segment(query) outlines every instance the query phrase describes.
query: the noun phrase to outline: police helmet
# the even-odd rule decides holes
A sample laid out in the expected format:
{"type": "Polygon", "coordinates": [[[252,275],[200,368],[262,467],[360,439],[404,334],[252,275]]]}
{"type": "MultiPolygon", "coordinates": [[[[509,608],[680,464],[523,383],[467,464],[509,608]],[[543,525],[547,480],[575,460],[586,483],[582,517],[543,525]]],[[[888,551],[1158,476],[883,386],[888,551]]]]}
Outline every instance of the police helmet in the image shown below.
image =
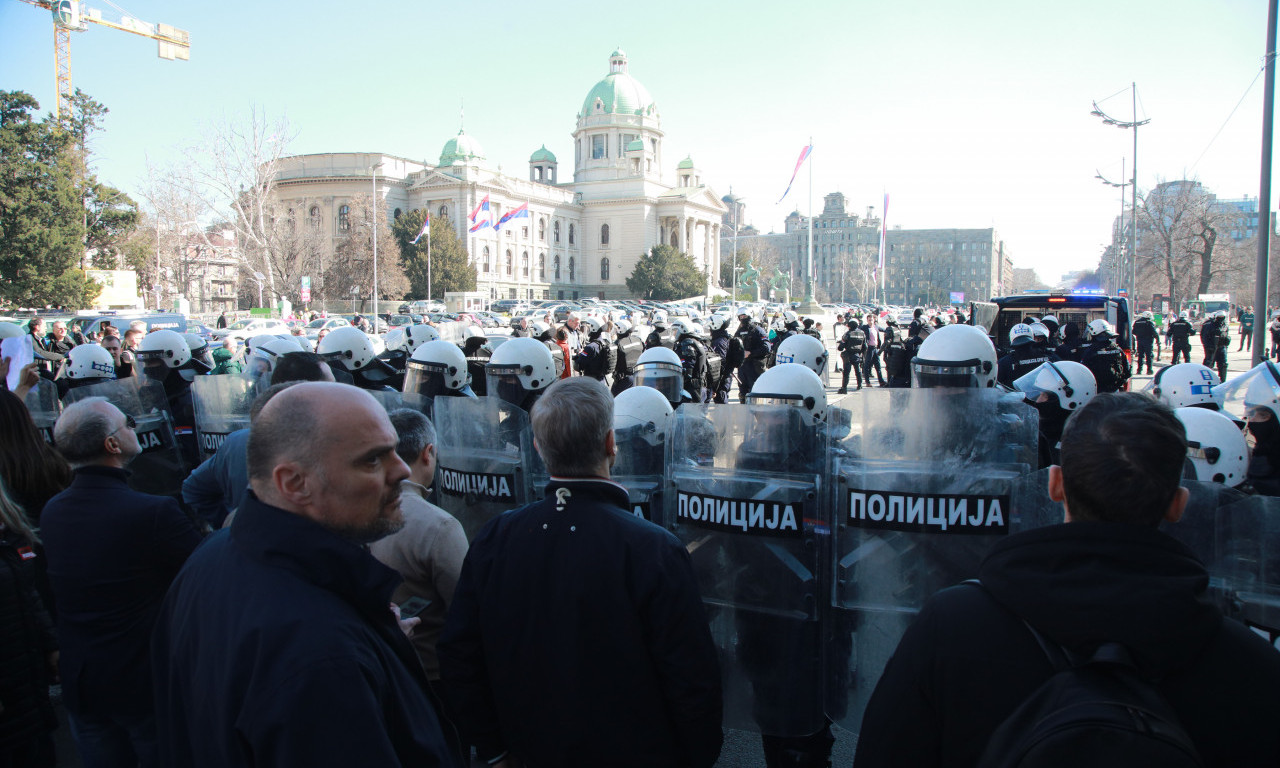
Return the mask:
{"type": "Polygon", "coordinates": [[[377,355],[373,342],[367,334],[353,326],[342,326],[334,329],[320,341],[316,352],[327,362],[339,364],[349,372],[358,371],[370,365],[376,359],[377,355]]]}
{"type": "Polygon", "coordinates": [[[1275,365],[1269,361],[1263,361],[1248,374],[1249,379],[1244,397],[1244,403],[1247,415],[1248,411],[1257,408],[1265,408],[1271,410],[1273,418],[1280,419],[1280,372],[1275,365]]]}
{"type": "Polygon", "coordinates": [[[496,349],[485,366],[487,393],[514,404],[521,405],[529,394],[540,393],[553,383],[556,377],[555,363],[550,351],[544,343],[532,338],[522,337],[506,341],[496,349]]]}
{"type": "Polygon", "coordinates": [[[759,376],[747,397],[748,404],[758,404],[777,403],[801,407],[809,414],[807,423],[815,425],[825,421],[827,407],[825,386],[817,374],[804,365],[793,363],[783,363],[769,369],[759,376]]]}
{"type": "Polygon", "coordinates": [[[627,319],[617,319],[614,324],[616,331],[619,335],[623,335],[632,331],[632,325],[627,319]]]}
{"type": "Polygon", "coordinates": [[[683,371],[681,359],[673,350],[662,346],[658,346],[646,350],[638,357],[634,375],[634,382],[636,386],[652,387],[660,392],[671,404],[673,408],[681,404],[683,391],[683,371]]]}
{"type": "Polygon", "coordinates": [[[534,321],[530,326],[530,330],[533,338],[538,338],[551,331],[551,326],[547,323],[543,321],[534,321]]]}
{"type": "Polygon", "coordinates": [[[1182,319],[1189,319],[1189,311],[1187,310],[1182,310],[1178,316],[1182,319]]]}
{"type": "Polygon", "coordinates": [[[77,381],[103,379],[114,379],[116,375],[114,359],[110,352],[97,344],[82,344],[71,349],[67,356],[67,364],[64,374],[67,378],[77,381]]]}
{"type": "Polygon", "coordinates": [[[1153,320],[1154,316],[1152,311],[1148,310],[1141,313],[1141,318],[1148,320],[1153,320]]]}
{"type": "Polygon", "coordinates": [[[254,349],[252,353],[253,358],[263,361],[265,373],[273,372],[280,358],[286,354],[300,351],[296,343],[291,340],[282,339],[277,337],[273,337],[261,341],[254,349]]]}
{"type": "Polygon", "coordinates": [[[408,393],[431,397],[461,393],[470,382],[466,357],[457,345],[441,338],[423,344],[416,349],[406,364],[406,372],[403,390],[408,393]]]}
{"type": "Polygon", "coordinates": [[[670,328],[679,336],[681,336],[692,333],[691,324],[687,321],[678,317],[670,321],[670,328]]]}
{"type": "Polygon", "coordinates": [[[1072,361],[1044,362],[1035,369],[1016,380],[1013,385],[1015,389],[1022,392],[1028,401],[1037,402],[1043,394],[1054,396],[1059,407],[1065,411],[1077,410],[1096,394],[1097,389],[1095,376],[1087,367],[1080,363],[1072,361]]]}
{"type": "Polygon", "coordinates": [[[785,310],[782,314],[782,319],[785,324],[798,323],[798,314],[790,310],[785,310]]]}
{"type": "Polygon", "coordinates": [[[384,350],[389,353],[406,351],[407,342],[403,327],[393,327],[383,336],[384,346],[384,350]]]}
{"type": "Polygon", "coordinates": [[[214,366],[208,340],[194,333],[183,333],[183,338],[187,343],[193,358],[193,363],[190,367],[201,372],[207,372],[212,370],[214,366]]]}
{"type": "Polygon", "coordinates": [[[1032,333],[1035,341],[1048,341],[1050,337],[1050,332],[1047,326],[1042,321],[1038,321],[1031,324],[1032,333]]]}
{"type": "Polygon", "coordinates": [[[191,368],[192,358],[191,349],[181,334],[172,330],[156,330],[143,337],[136,353],[137,358],[147,375],[155,379],[164,379],[171,370],[191,368]]]}
{"type": "Polygon", "coordinates": [[[657,310],[653,313],[652,322],[655,327],[664,328],[668,321],[668,315],[666,311],[662,310],[657,310]]]}
{"type": "Polygon", "coordinates": [[[1231,487],[1239,486],[1245,479],[1249,461],[1249,454],[1245,436],[1234,421],[1224,414],[1200,408],[1186,407],[1175,409],[1175,414],[1184,425],[1188,448],[1187,456],[1195,469],[1197,480],[1218,483],[1231,487]]]}
{"type": "Polygon", "coordinates": [[[1221,393],[1215,393],[1213,388],[1218,386],[1221,382],[1217,374],[1210,368],[1198,363],[1180,363],[1161,368],[1156,373],[1147,389],[1153,396],[1174,408],[1199,407],[1214,410],[1223,410],[1223,399],[1221,393]]]}
{"type": "Polygon", "coordinates": [[[828,350],[821,341],[808,334],[796,334],[789,337],[779,344],[776,353],[777,364],[797,363],[805,366],[821,377],[826,373],[829,356],[828,350]]]}
{"type": "Polygon", "coordinates": [[[929,334],[921,344],[915,357],[911,362],[914,388],[944,387],[979,388],[995,387],[997,375],[997,358],[995,349],[986,333],[978,327],[956,324],[940,328],[929,334]]]}
{"type": "Polygon", "coordinates": [[[1030,324],[1024,323],[1018,323],[1012,327],[1009,334],[1010,344],[1013,346],[1020,346],[1034,341],[1034,333],[1030,324]]]}
{"type": "Polygon", "coordinates": [[[9,338],[20,338],[26,334],[18,324],[9,322],[0,322],[0,339],[9,338]]]}
{"type": "Polygon", "coordinates": [[[670,430],[674,417],[674,411],[668,399],[654,388],[645,386],[634,386],[618,394],[614,403],[613,427],[616,435],[626,430],[633,429],[648,443],[655,446],[661,444],[670,430]]]}
{"type": "Polygon", "coordinates": [[[415,324],[404,327],[406,351],[411,353],[423,344],[439,339],[440,335],[436,328],[430,325],[424,324],[415,324]]]}
{"type": "Polygon", "coordinates": [[[725,330],[729,324],[730,318],[726,315],[720,315],[718,314],[711,317],[708,323],[709,330],[713,332],[725,330]]]}
{"type": "Polygon", "coordinates": [[[1087,327],[1086,337],[1090,339],[1111,337],[1115,335],[1113,326],[1106,320],[1099,318],[1090,322],[1087,327]]]}
{"type": "Polygon", "coordinates": [[[1048,326],[1052,325],[1055,328],[1060,325],[1059,321],[1056,316],[1050,315],[1045,315],[1038,321],[1048,326]]]}
{"type": "Polygon", "coordinates": [[[604,326],[603,321],[597,316],[589,314],[581,318],[581,326],[585,329],[588,334],[597,334],[601,332],[604,326]]]}

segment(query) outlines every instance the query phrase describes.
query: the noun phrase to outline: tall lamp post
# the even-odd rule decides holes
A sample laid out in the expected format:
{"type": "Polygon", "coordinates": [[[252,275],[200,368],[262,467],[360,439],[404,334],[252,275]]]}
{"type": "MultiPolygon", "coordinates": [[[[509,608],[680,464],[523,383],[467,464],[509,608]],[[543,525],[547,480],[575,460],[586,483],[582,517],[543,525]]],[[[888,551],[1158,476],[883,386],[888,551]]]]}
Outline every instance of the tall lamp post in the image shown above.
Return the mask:
{"type": "MultiPolygon", "coordinates": [[[[1119,183],[1113,182],[1102,176],[1099,170],[1094,176],[1107,186],[1121,189],[1120,202],[1119,235],[1122,241],[1127,244],[1128,240],[1124,233],[1124,190],[1132,183],[1128,181],[1119,183]]],[[[1127,262],[1121,254],[1117,252],[1117,286],[1122,287],[1126,284],[1127,273],[1127,267],[1132,265],[1134,252],[1130,248],[1127,262]]],[[[1136,286],[1131,286],[1129,293],[1132,301],[1132,295],[1136,286]]],[[[1135,221],[1131,220],[1130,229],[1134,228],[1135,221]]],[[[1136,283],[1136,269],[1133,269],[1134,277],[1136,283]]],[[[1122,179],[1124,173],[1122,159],[1122,179]]]]}
{"type": "Polygon", "coordinates": [[[1133,173],[1130,183],[1132,187],[1132,214],[1130,230],[1129,255],[1130,279],[1130,301],[1135,302],[1136,298],[1133,294],[1136,289],[1136,245],[1137,145],[1137,128],[1150,122],[1149,119],[1137,120],[1136,103],[1136,83],[1131,83],[1133,119],[1129,121],[1124,121],[1113,118],[1101,110],[1097,103],[1093,101],[1093,109],[1090,114],[1102,119],[1104,124],[1113,125],[1126,130],[1133,129],[1133,173]]]}
{"type": "Polygon", "coordinates": [[[372,240],[373,250],[373,294],[372,298],[374,319],[373,326],[376,334],[378,319],[378,306],[377,239],[377,172],[384,164],[380,162],[371,167],[372,199],[372,224],[373,236],[372,240]]]}

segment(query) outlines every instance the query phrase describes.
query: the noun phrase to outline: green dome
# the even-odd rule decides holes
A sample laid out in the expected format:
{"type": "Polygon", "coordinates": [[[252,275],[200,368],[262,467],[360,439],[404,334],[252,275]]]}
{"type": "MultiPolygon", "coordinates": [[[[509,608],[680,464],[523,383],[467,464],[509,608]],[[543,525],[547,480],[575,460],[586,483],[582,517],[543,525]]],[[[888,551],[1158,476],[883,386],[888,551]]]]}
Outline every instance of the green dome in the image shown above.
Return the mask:
{"type": "Polygon", "coordinates": [[[591,89],[584,100],[581,115],[594,115],[597,98],[601,103],[605,114],[643,114],[654,108],[654,102],[647,89],[627,73],[627,61],[625,53],[618,49],[610,57],[610,72],[591,89]]]}
{"type": "Polygon", "coordinates": [[[439,161],[439,166],[448,166],[460,161],[465,162],[484,158],[484,152],[478,141],[472,137],[465,135],[464,131],[460,129],[458,135],[447,142],[442,149],[439,161]]]}
{"type": "Polygon", "coordinates": [[[694,167],[694,163],[691,158],[691,156],[688,156],[678,164],[677,168],[678,170],[693,169],[694,167]]]}
{"type": "Polygon", "coordinates": [[[541,148],[533,153],[530,158],[530,162],[549,162],[553,163],[557,162],[554,154],[545,148],[545,143],[541,148]]]}

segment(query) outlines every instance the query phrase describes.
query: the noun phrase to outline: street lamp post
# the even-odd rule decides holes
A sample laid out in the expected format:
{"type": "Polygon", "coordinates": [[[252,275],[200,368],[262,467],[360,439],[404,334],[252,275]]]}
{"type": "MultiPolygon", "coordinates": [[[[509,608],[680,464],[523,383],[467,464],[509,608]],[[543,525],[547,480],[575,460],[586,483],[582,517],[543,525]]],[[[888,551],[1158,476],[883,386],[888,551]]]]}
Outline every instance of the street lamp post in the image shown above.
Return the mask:
{"type": "MultiPolygon", "coordinates": [[[[1122,243],[1127,241],[1124,229],[1124,189],[1130,185],[1129,180],[1119,183],[1113,182],[1103,177],[1100,172],[1095,173],[1095,177],[1106,185],[1121,189],[1120,202],[1119,233],[1122,243]]],[[[1130,262],[1126,262],[1121,254],[1117,252],[1117,287],[1123,287],[1126,281],[1126,268],[1134,257],[1132,249],[1129,254],[1130,262]]],[[[1122,158],[1122,179],[1124,176],[1124,162],[1122,158]]],[[[1130,221],[1131,230],[1136,222],[1130,221]]],[[[1130,292],[1132,301],[1133,289],[1130,292]]],[[[1135,277],[1136,281],[1136,270],[1134,270],[1135,277]]]]}
{"type": "Polygon", "coordinates": [[[1103,112],[1095,101],[1091,114],[1101,118],[1104,124],[1113,125],[1123,129],[1133,129],[1133,153],[1134,159],[1133,174],[1129,183],[1132,185],[1132,216],[1130,224],[1129,253],[1130,285],[1129,298],[1130,302],[1137,302],[1134,294],[1136,290],[1136,229],[1137,205],[1136,201],[1137,191],[1137,128],[1150,122],[1150,119],[1138,120],[1136,110],[1136,81],[1131,86],[1133,117],[1132,121],[1122,121],[1111,117],[1103,112]]]}
{"type": "Polygon", "coordinates": [[[378,299],[377,246],[377,171],[384,164],[380,162],[371,167],[372,196],[371,201],[372,206],[373,252],[373,294],[372,298],[375,332],[378,316],[378,299]]]}

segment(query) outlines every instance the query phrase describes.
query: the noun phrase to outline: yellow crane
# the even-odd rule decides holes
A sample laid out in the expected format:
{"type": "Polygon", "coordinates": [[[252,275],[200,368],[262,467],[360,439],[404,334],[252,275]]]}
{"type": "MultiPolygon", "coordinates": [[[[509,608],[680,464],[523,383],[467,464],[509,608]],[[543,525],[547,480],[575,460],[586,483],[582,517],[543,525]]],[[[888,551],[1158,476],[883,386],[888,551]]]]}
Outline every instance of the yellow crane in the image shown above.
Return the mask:
{"type": "Polygon", "coordinates": [[[51,12],[54,26],[55,74],[57,97],[56,114],[59,120],[70,116],[72,96],[70,50],[70,31],[84,31],[92,23],[153,39],[158,41],[158,57],[169,60],[190,60],[190,40],[188,32],[166,24],[152,24],[132,17],[119,10],[119,20],[106,19],[100,10],[83,6],[78,0],[19,0],[51,12]]]}

